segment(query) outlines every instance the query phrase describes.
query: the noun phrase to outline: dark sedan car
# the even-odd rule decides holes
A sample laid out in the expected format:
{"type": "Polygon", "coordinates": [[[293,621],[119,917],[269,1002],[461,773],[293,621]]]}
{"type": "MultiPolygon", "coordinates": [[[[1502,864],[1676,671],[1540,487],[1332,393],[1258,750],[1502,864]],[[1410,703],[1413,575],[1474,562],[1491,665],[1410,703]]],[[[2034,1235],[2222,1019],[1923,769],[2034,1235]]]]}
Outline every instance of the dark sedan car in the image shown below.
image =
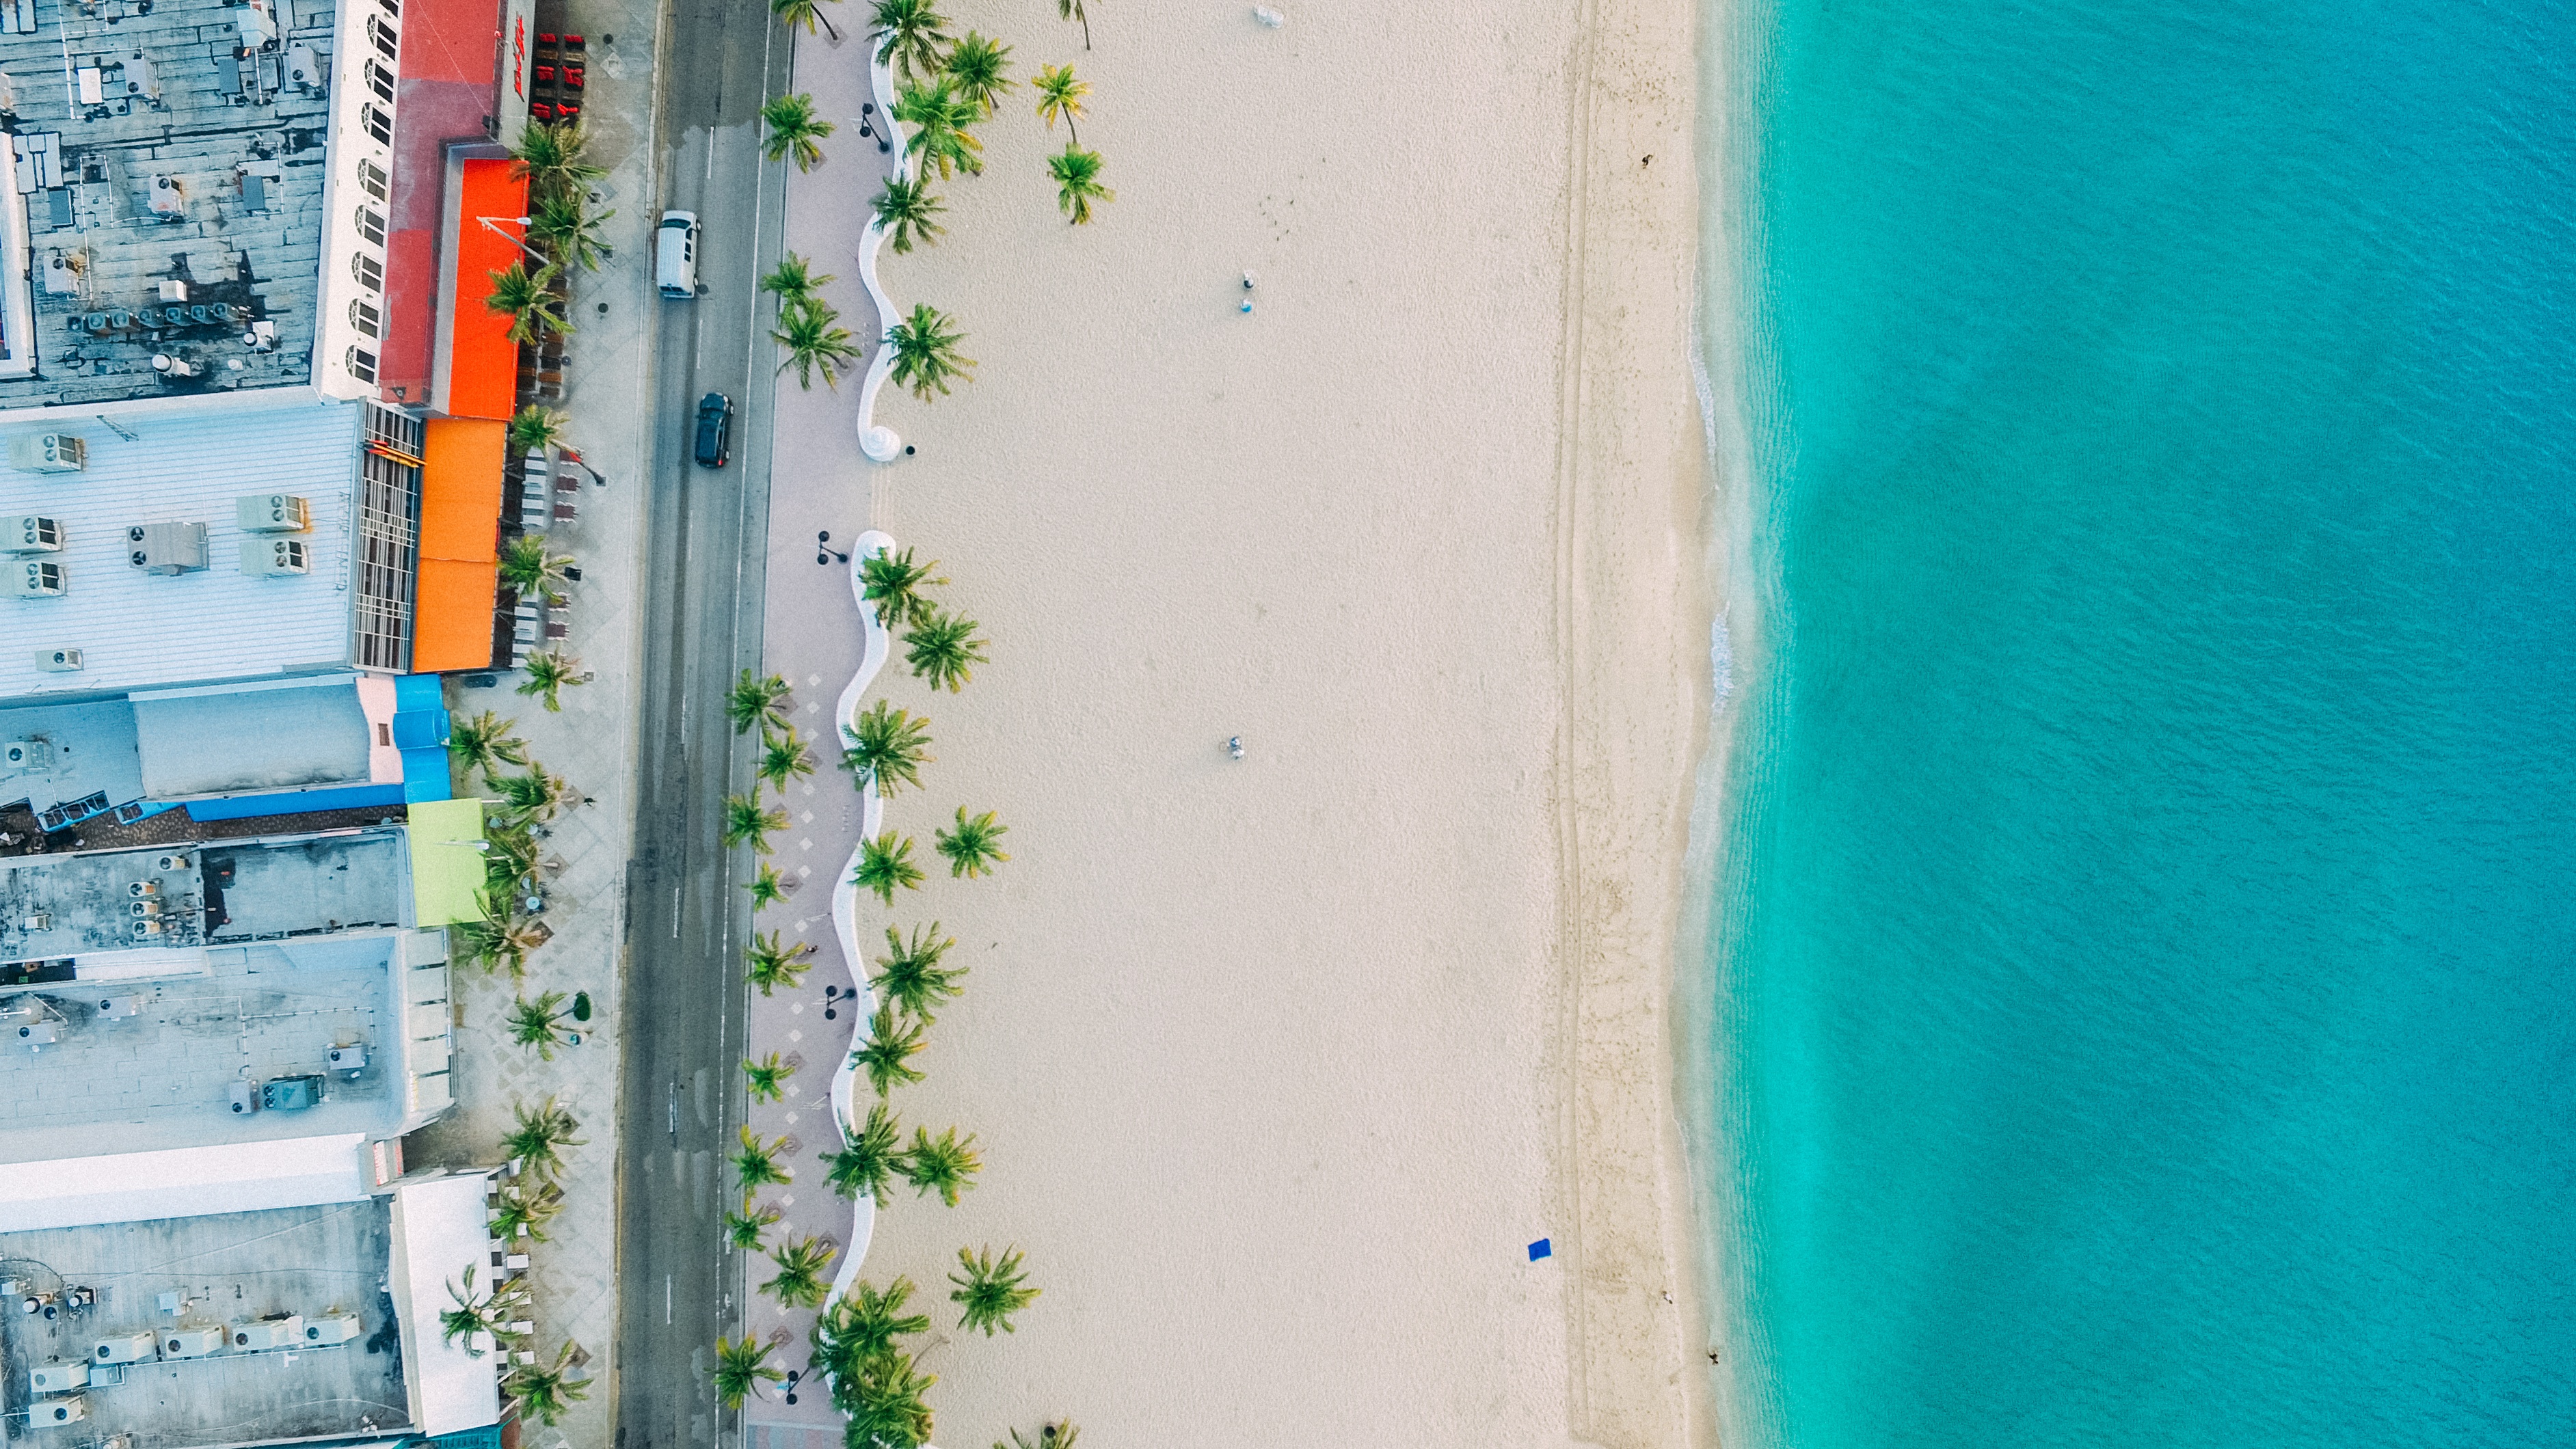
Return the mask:
{"type": "Polygon", "coordinates": [[[730,398],[723,394],[711,392],[703,398],[697,410],[694,449],[695,460],[699,465],[712,468],[724,468],[729,458],[730,424],[734,408],[730,398]]]}

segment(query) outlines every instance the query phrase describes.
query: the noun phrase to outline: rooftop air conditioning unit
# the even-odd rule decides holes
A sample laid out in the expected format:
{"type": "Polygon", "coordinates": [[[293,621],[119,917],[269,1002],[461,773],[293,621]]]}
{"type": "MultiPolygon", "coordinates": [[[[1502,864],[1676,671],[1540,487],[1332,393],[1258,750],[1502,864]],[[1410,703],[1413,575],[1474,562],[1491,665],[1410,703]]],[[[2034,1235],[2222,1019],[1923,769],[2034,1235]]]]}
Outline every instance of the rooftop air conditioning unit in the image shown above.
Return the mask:
{"type": "Polygon", "coordinates": [[[237,525],[244,532],[257,534],[274,533],[301,533],[310,529],[310,508],[306,499],[298,495],[273,494],[241,497],[236,500],[237,525]]]}
{"type": "Polygon", "coordinates": [[[47,1362],[36,1365],[30,1372],[31,1390],[37,1394],[56,1394],[70,1392],[87,1386],[89,1382],[89,1365],[85,1362],[47,1362]]]}
{"type": "MultiPolygon", "coordinates": [[[[37,912],[24,917],[21,923],[24,930],[32,932],[42,932],[51,930],[50,912],[37,912]]],[[[12,1020],[18,1013],[11,1009],[0,1009],[0,1021],[12,1020]]],[[[32,1012],[34,1008],[30,1007],[26,1011],[32,1012]]]]}
{"type": "Polygon", "coordinates": [[[367,1060],[364,1045],[333,1046],[327,1054],[328,1070],[349,1072],[353,1074],[363,1071],[367,1060]]]}
{"type": "Polygon", "coordinates": [[[187,1359],[219,1353],[226,1345],[226,1332],[220,1328],[201,1327],[174,1329],[162,1335],[162,1356],[166,1359],[187,1359]]]}
{"type": "Polygon", "coordinates": [[[260,1105],[259,1084],[253,1082],[237,1080],[228,1084],[228,1096],[230,1112],[235,1115],[248,1115],[257,1111],[260,1105]]]}
{"type": "Polygon", "coordinates": [[[78,472],[84,469],[86,462],[86,441],[79,436],[60,433],[44,433],[18,436],[10,441],[9,448],[10,467],[20,471],[46,473],[78,472]]]}
{"type": "Polygon", "coordinates": [[[43,741],[35,739],[14,739],[0,742],[0,769],[14,773],[48,761],[51,756],[50,750],[43,741]]]}
{"type": "Polygon", "coordinates": [[[240,545],[240,566],[243,573],[256,576],[299,576],[309,573],[309,548],[303,541],[290,539],[244,540],[240,545]]]}
{"type": "Polygon", "coordinates": [[[112,1020],[131,1018],[139,1015],[142,1008],[142,998],[138,995],[125,995],[100,999],[96,1012],[101,1019],[112,1020]]]}
{"type": "Polygon", "coordinates": [[[130,916],[137,919],[148,919],[160,916],[163,912],[163,904],[156,898],[140,898],[129,901],[130,916]]]}
{"type": "Polygon", "coordinates": [[[15,1039],[21,1044],[32,1048],[55,1044],[59,1041],[59,1031],[55,1024],[49,1021],[40,1021],[15,1027],[15,1039]]]}
{"type": "Polygon", "coordinates": [[[30,1421],[40,1427],[60,1426],[85,1421],[88,1416],[86,1396],[77,1395],[37,1403],[30,1409],[30,1421]]]}
{"type": "Polygon", "coordinates": [[[84,652],[77,648],[57,648],[35,650],[34,657],[35,667],[41,672],[78,672],[84,668],[84,652]]]}
{"type": "Polygon", "coordinates": [[[65,572],[61,565],[48,561],[30,560],[0,569],[0,591],[15,597],[29,599],[61,597],[65,591],[65,572]]]}
{"type": "Polygon", "coordinates": [[[137,1331],[98,1340],[93,1349],[92,1362],[102,1364],[130,1364],[151,1359],[157,1351],[157,1338],[153,1333],[137,1331]]]}
{"type": "Polygon", "coordinates": [[[304,1320],[297,1314],[236,1321],[230,1326],[231,1347],[237,1351],[262,1351],[300,1346],[304,1340],[304,1320]]]}
{"type": "Polygon", "coordinates": [[[137,880],[129,883],[128,893],[130,897],[138,899],[159,895],[160,891],[159,882],[154,880],[137,880]]]}
{"type": "Polygon", "coordinates": [[[175,853],[158,856],[155,869],[165,872],[180,871],[190,869],[193,863],[192,856],[175,853]]]}
{"type": "Polygon", "coordinates": [[[131,934],[138,941],[149,941],[166,933],[167,925],[158,918],[138,918],[131,921],[131,934]]]}
{"type": "Polygon", "coordinates": [[[25,515],[12,518],[0,525],[0,547],[13,554],[47,553],[60,551],[64,544],[62,531],[57,519],[39,515],[25,515]]]}
{"type": "Polygon", "coordinates": [[[206,569],[207,565],[207,525],[203,523],[157,523],[131,527],[127,530],[130,563],[150,573],[173,575],[206,569]]]}
{"type": "Polygon", "coordinates": [[[357,1315],[345,1313],[334,1313],[315,1318],[303,1324],[303,1343],[314,1346],[334,1346],[356,1341],[361,1335],[361,1322],[357,1315]]]}

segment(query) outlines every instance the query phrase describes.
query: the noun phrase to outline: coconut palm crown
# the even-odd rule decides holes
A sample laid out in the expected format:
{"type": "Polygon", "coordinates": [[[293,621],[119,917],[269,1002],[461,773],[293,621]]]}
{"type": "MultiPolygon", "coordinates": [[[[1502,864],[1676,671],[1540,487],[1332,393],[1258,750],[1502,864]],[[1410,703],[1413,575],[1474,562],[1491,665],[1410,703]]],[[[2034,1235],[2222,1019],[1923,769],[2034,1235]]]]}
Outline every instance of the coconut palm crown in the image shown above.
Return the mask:
{"type": "Polygon", "coordinates": [[[1074,142],[1078,144],[1078,120],[1085,112],[1082,98],[1092,93],[1089,84],[1078,79],[1072,65],[1043,66],[1032,86],[1037,98],[1036,113],[1047,123],[1049,131],[1060,117],[1065,123],[1074,142]]]}
{"type": "Polygon", "coordinates": [[[971,1133],[961,1142],[954,1128],[947,1129],[938,1140],[931,1138],[923,1128],[915,1127],[915,1140],[903,1155],[900,1170],[921,1195],[937,1190],[946,1206],[955,1207],[959,1193],[972,1187],[974,1178],[980,1167],[980,1156],[971,1148],[975,1139],[971,1133]]]}
{"type": "Polygon", "coordinates": [[[899,1019],[891,1003],[879,1006],[872,1019],[868,1040],[851,1051],[852,1061],[864,1069],[875,1092],[882,1100],[896,1084],[915,1084],[923,1080],[923,1073],[908,1062],[924,1048],[924,1023],[908,1016],[899,1019]]]}
{"type": "Polygon", "coordinates": [[[770,337],[781,347],[783,355],[777,371],[796,370],[801,389],[809,390],[815,373],[819,371],[828,389],[837,390],[837,376],[860,355],[861,348],[853,333],[838,324],[838,311],[810,294],[782,306],[781,315],[770,337]]]}
{"type": "Polygon", "coordinates": [[[916,241],[929,244],[946,231],[935,218],[945,210],[945,204],[930,191],[927,180],[891,176],[872,205],[876,221],[886,234],[892,249],[898,254],[909,253],[916,241]]]}
{"type": "Polygon", "coordinates": [[[890,375],[897,384],[909,387],[917,398],[927,401],[934,390],[941,395],[948,395],[950,380],[971,380],[975,361],[959,354],[956,347],[966,335],[953,329],[953,318],[926,304],[917,304],[910,315],[889,327],[884,341],[894,356],[890,375]]]}
{"type": "Polygon", "coordinates": [[[784,1382],[785,1373],[767,1364],[769,1344],[747,1334],[738,1340],[719,1337],[716,1346],[716,1359],[713,1369],[714,1386],[721,1402],[727,1409],[740,1409],[747,1398],[759,1395],[762,1382],[784,1382]]]}
{"type": "Polygon", "coordinates": [[[988,118],[996,114],[998,98],[1017,85],[1006,75],[1011,48],[971,30],[950,49],[944,71],[961,98],[980,105],[988,118]]]}
{"type": "Polygon", "coordinates": [[[829,1186],[841,1197],[855,1201],[862,1195],[870,1197],[880,1209],[889,1205],[892,1180],[901,1167],[900,1128],[887,1103],[881,1099],[871,1105],[869,1115],[860,1132],[844,1151],[823,1154],[829,1186]]]}
{"type": "Polygon", "coordinates": [[[791,696],[790,686],[776,673],[756,680],[750,668],[744,668],[738,683],[727,694],[727,713],[737,735],[747,734],[756,726],[787,728],[791,722],[784,706],[791,696]]]}
{"type": "Polygon", "coordinates": [[[1026,1287],[1021,1253],[1013,1246],[996,1259],[987,1247],[979,1251],[959,1250],[962,1272],[951,1272],[949,1280],[955,1287],[949,1298],[962,1306],[961,1330],[981,1329],[989,1338],[995,1331],[1015,1332],[1010,1316],[1032,1302],[1041,1290],[1026,1287]]]}
{"type": "Polygon", "coordinates": [[[1009,861],[1009,855],[998,848],[997,839],[1008,832],[1008,827],[999,823],[995,812],[988,810],[970,818],[962,806],[956,811],[956,829],[952,832],[944,828],[935,831],[935,849],[950,861],[952,877],[982,877],[990,874],[994,864],[1009,861]]]}
{"type": "Polygon", "coordinates": [[[918,767],[933,760],[927,753],[926,721],[881,699],[844,727],[842,765],[862,785],[873,780],[882,794],[892,794],[901,786],[919,787],[918,767]]]}
{"type": "Polygon", "coordinates": [[[922,871],[911,859],[913,841],[889,830],[874,838],[862,840],[860,860],[852,875],[855,883],[877,894],[883,903],[890,906],[896,889],[917,889],[924,877],[922,871]]]}
{"type": "Polygon", "coordinates": [[[780,95],[764,105],[760,113],[765,126],[764,152],[770,160],[792,159],[802,174],[824,159],[820,142],[835,132],[835,124],[821,117],[809,92],[780,95]]]}
{"type": "Polygon", "coordinates": [[[957,173],[980,174],[983,168],[981,139],[973,134],[972,127],[984,118],[980,105],[957,94],[953,82],[943,75],[932,83],[911,82],[900,92],[892,111],[893,120],[915,128],[906,141],[906,155],[917,160],[917,174],[925,179],[934,166],[943,181],[957,173]]]}
{"type": "Polygon", "coordinates": [[[1059,185],[1059,206],[1074,226],[1091,221],[1093,204],[1114,201],[1116,193],[1097,182],[1103,159],[1097,151],[1080,150],[1070,143],[1062,153],[1050,156],[1048,163],[1050,175],[1059,185]]]}
{"type": "Polygon", "coordinates": [[[869,22],[880,38],[875,61],[891,64],[902,78],[909,81],[919,75],[936,75],[942,68],[951,38],[947,30],[948,21],[936,11],[934,0],[877,0],[869,22]]]}
{"type": "Polygon", "coordinates": [[[932,608],[927,617],[913,624],[905,633],[906,661],[915,676],[928,682],[934,689],[943,687],[955,694],[972,678],[972,665],[988,661],[985,642],[977,636],[978,621],[932,608]]]}
{"type": "Polygon", "coordinates": [[[934,1005],[962,994],[959,980],[970,968],[942,965],[943,955],[956,944],[954,938],[941,936],[937,921],[926,928],[915,926],[908,944],[892,926],[886,929],[888,953],[875,959],[880,971],[869,982],[884,1001],[897,1005],[926,1024],[935,1021],[934,1005]]]}

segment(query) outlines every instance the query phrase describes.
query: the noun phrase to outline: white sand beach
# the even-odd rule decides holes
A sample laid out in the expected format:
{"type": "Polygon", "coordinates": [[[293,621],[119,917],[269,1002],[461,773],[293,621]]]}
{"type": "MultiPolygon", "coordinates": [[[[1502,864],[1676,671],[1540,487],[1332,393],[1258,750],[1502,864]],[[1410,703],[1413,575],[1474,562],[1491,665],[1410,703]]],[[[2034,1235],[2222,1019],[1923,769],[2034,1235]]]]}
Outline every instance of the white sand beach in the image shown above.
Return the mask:
{"type": "MultiPolygon", "coordinates": [[[[944,921],[973,975],[930,1033],[926,1083],[896,1092],[906,1122],[976,1132],[985,1171],[957,1209],[902,1195],[878,1220],[866,1277],[911,1276],[953,1340],[926,1351],[942,1444],[979,1446],[1061,1414],[1107,1445],[1711,1444],[1708,1343],[1674,1091],[1673,949],[1691,781],[1708,693],[1710,481],[1688,363],[1697,241],[1695,7],[1681,0],[1296,5],[1270,30],[1245,5],[1095,0],[1091,50],[1046,8],[956,0],[951,17],[1011,42],[1022,88],[985,132],[988,172],[946,185],[948,236],[882,267],[890,292],[955,314],[977,377],[931,405],[893,394],[880,415],[920,451],[889,469],[848,464],[855,516],[944,561],[946,599],[984,623],[993,659],[954,697],[895,676],[877,692],[930,717],[936,761],[887,814],[921,849],[958,806],[1000,812],[1012,858],[991,881],[929,880],[892,918],[944,921]],[[1025,82],[1041,63],[1071,61],[1094,88],[1081,128],[1118,199],[1080,229],[1061,220],[1025,82]],[[1042,1295],[1007,1337],[955,1338],[944,1278],[960,1244],[1022,1247],[1042,1295]]],[[[800,41],[799,75],[861,64],[859,44],[800,41]]],[[[782,428],[852,411],[851,383],[830,405],[782,406],[782,428]]],[[[797,186],[841,186],[829,161],[797,186]]]]}

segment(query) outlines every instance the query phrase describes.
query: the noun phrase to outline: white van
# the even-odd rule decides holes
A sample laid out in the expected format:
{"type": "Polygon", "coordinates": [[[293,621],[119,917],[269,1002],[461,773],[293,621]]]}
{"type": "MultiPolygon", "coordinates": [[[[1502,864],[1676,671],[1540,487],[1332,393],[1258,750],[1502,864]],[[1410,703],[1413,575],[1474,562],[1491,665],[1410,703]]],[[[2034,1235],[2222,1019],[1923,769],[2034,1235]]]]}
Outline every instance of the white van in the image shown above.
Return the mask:
{"type": "Polygon", "coordinates": [[[695,247],[698,235],[698,219],[693,213],[677,210],[665,211],[657,234],[656,267],[659,292],[664,298],[694,298],[698,287],[695,247]]]}

